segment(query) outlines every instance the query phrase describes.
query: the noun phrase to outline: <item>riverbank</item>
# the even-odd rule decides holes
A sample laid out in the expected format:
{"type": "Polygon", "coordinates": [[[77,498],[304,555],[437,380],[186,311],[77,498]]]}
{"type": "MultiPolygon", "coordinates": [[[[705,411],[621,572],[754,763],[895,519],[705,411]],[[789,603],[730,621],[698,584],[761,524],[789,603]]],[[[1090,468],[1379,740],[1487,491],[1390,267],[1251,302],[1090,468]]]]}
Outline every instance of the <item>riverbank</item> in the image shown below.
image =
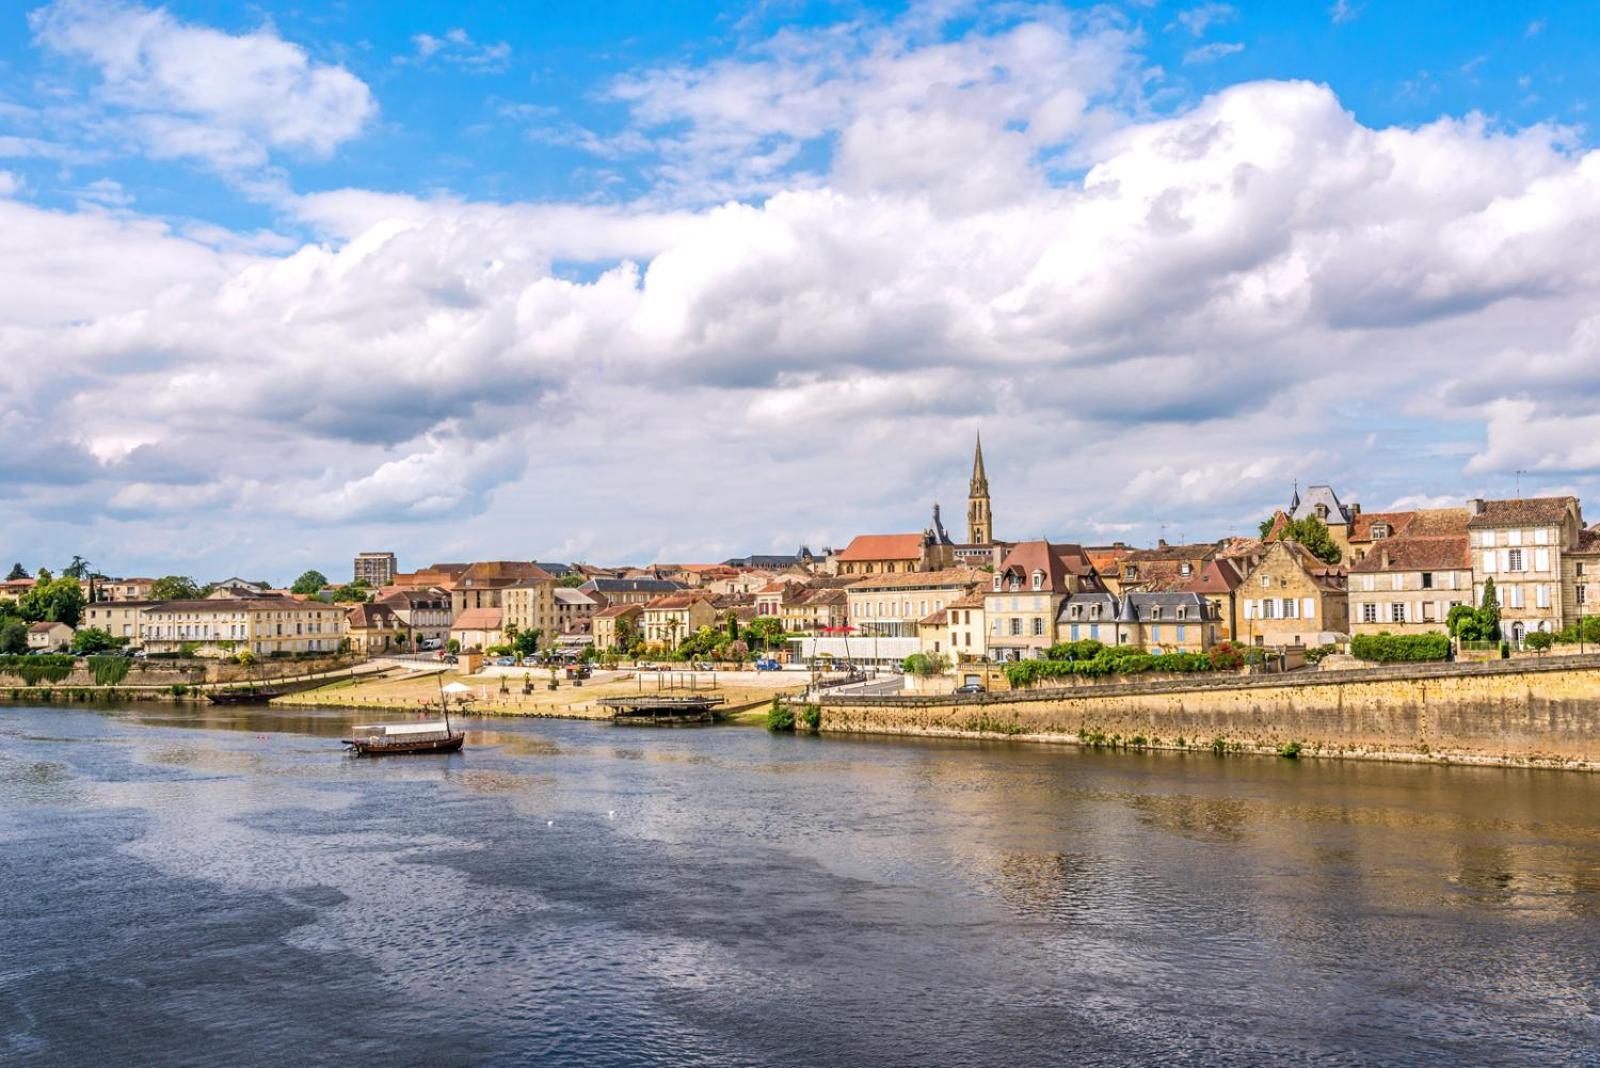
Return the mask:
{"type": "Polygon", "coordinates": [[[604,698],[659,692],[713,692],[725,698],[723,710],[734,718],[767,705],[775,695],[794,695],[804,688],[804,680],[775,673],[717,673],[690,681],[646,674],[642,680],[632,671],[599,672],[581,684],[560,676],[556,690],[548,689],[549,672],[533,669],[527,675],[528,691],[524,692],[523,674],[394,676],[354,682],[347,680],[273,701],[273,707],[306,708],[344,708],[356,711],[392,714],[417,714],[438,708],[440,687],[456,682],[472,688],[471,700],[462,706],[463,714],[477,716],[609,720],[614,711],[597,703],[604,698]]]}
{"type": "Polygon", "coordinates": [[[1121,684],[970,696],[826,697],[819,702],[821,732],[1012,740],[1091,747],[1273,754],[1416,763],[1465,764],[1600,770],[1600,654],[1541,662],[1403,665],[1353,672],[1304,673],[1241,679],[1121,684]]]}

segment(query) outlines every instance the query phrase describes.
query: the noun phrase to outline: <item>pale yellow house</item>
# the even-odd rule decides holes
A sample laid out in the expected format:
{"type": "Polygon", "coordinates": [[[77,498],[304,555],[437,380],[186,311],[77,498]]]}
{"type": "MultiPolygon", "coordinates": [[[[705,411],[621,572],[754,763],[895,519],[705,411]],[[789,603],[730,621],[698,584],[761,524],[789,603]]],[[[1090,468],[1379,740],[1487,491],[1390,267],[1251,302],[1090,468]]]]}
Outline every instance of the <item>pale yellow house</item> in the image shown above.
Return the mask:
{"type": "Polygon", "coordinates": [[[987,658],[987,629],[984,622],[984,594],[980,588],[951,601],[946,607],[949,650],[953,661],[981,660],[987,658]]]}
{"type": "Polygon", "coordinates": [[[641,620],[642,635],[646,643],[668,651],[675,649],[682,640],[705,626],[715,626],[718,615],[709,598],[699,593],[682,592],[658,597],[644,605],[641,620]]]}
{"type": "Polygon", "coordinates": [[[226,656],[246,649],[259,657],[304,654],[330,654],[338,652],[344,639],[345,608],[320,601],[270,596],[212,597],[203,600],[171,601],[145,607],[140,624],[140,641],[148,652],[177,652],[189,646],[199,656],[226,656]]]}
{"type": "Polygon", "coordinates": [[[485,650],[505,643],[502,608],[469,608],[457,615],[450,628],[450,638],[458,643],[458,647],[463,650],[485,650]]]}
{"type": "Polygon", "coordinates": [[[987,653],[996,660],[1017,660],[1042,656],[1045,650],[1057,643],[1057,620],[1062,603],[1071,595],[1104,589],[1100,578],[1084,549],[1077,544],[1060,544],[1039,540],[1018,543],[1008,555],[1002,567],[995,572],[985,593],[984,621],[987,626],[987,653]]]}
{"type": "Polygon", "coordinates": [[[113,600],[96,602],[85,605],[80,622],[81,626],[105,630],[115,638],[125,639],[129,648],[137,648],[142,644],[141,629],[145,611],[158,602],[113,600]]]}
{"type": "Polygon", "coordinates": [[[1468,506],[1474,577],[1474,603],[1480,603],[1486,579],[1493,578],[1500,610],[1502,634],[1519,646],[1527,634],[1537,631],[1554,632],[1577,620],[1579,607],[1567,597],[1567,578],[1575,578],[1564,557],[1584,544],[1584,528],[1578,500],[1571,496],[1509,500],[1470,500],[1468,506]]]}
{"type": "Polygon", "coordinates": [[[951,602],[969,593],[989,577],[986,572],[962,568],[949,568],[940,570],[872,574],[858,579],[845,588],[848,603],[849,621],[858,635],[885,638],[918,637],[920,620],[943,610],[951,602]]]}
{"type": "Polygon", "coordinates": [[[27,630],[27,643],[30,651],[54,652],[64,650],[70,646],[75,632],[73,627],[61,622],[38,622],[30,625],[27,630]]]}
{"type": "Polygon", "coordinates": [[[1380,539],[1350,568],[1349,593],[1352,634],[1413,634],[1446,632],[1451,607],[1473,603],[1472,553],[1466,533],[1454,536],[1432,537],[1391,537],[1380,539]]]}
{"type": "Polygon", "coordinates": [[[555,593],[555,582],[546,580],[521,580],[500,590],[499,594],[502,616],[501,627],[508,634],[514,626],[518,634],[538,630],[542,636],[541,647],[552,644],[561,630],[555,593]]]}
{"type": "Polygon", "coordinates": [[[601,609],[592,616],[592,628],[593,646],[597,652],[627,651],[621,649],[618,637],[619,626],[632,628],[637,633],[640,625],[639,620],[643,613],[643,605],[626,603],[613,605],[601,609]]]}
{"type": "Polygon", "coordinates": [[[350,650],[356,654],[369,657],[411,651],[408,629],[397,613],[385,602],[354,604],[346,613],[346,631],[350,650]]]}

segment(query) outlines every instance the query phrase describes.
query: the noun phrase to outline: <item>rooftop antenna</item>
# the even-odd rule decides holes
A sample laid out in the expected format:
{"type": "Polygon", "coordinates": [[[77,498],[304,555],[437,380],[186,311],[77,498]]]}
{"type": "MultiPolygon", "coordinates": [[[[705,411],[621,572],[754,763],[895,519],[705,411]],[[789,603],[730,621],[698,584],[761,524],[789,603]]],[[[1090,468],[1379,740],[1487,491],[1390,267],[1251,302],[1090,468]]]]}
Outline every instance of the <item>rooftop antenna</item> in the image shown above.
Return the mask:
{"type": "Polygon", "coordinates": [[[1516,477],[1516,500],[1521,500],[1521,477],[1529,472],[1519,468],[1515,473],[1516,477]]]}

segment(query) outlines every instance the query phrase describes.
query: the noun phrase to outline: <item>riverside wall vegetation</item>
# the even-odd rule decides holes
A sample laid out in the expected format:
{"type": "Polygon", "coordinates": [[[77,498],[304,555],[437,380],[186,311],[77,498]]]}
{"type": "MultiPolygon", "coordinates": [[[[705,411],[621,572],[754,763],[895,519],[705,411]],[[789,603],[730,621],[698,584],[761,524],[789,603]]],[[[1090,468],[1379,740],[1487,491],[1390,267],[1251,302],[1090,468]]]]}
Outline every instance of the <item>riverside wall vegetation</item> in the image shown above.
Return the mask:
{"type": "Polygon", "coordinates": [[[1535,661],[1417,664],[1257,677],[1203,678],[1039,689],[966,696],[822,697],[820,731],[993,738],[1072,743],[1099,747],[1185,749],[1455,763],[1482,763],[1600,770],[1600,654],[1535,661]]]}

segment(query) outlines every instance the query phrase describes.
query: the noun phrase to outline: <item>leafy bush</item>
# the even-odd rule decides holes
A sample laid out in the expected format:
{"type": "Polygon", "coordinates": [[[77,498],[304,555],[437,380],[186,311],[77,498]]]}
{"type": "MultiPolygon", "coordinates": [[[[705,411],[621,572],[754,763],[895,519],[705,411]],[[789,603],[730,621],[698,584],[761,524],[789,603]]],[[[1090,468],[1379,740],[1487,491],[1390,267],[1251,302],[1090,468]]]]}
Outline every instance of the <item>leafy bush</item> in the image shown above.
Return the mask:
{"type": "Polygon", "coordinates": [[[820,730],[821,716],[821,707],[814,703],[809,703],[801,707],[798,719],[808,730],[815,731],[820,730]]]}
{"type": "Polygon", "coordinates": [[[1095,639],[1086,639],[1075,642],[1060,643],[1049,648],[1045,653],[1045,658],[1051,660],[1078,661],[1087,661],[1099,656],[1105,648],[1102,642],[1095,639]]]}
{"type": "Polygon", "coordinates": [[[922,653],[918,652],[907,657],[902,661],[902,670],[906,673],[922,678],[926,678],[943,673],[949,667],[949,661],[944,655],[937,653],[922,653]]]}
{"type": "Polygon", "coordinates": [[[1235,671],[1242,667],[1246,661],[1246,655],[1230,642],[1223,642],[1212,649],[1210,656],[1212,661],[1213,669],[1219,671],[1235,671]]]}
{"type": "Polygon", "coordinates": [[[1413,635],[1397,635],[1384,632],[1375,635],[1358,635],[1351,642],[1351,653],[1359,659],[1370,662],[1386,663],[1439,661],[1448,660],[1450,653],[1450,640],[1448,635],[1441,633],[1413,635]]]}
{"type": "Polygon", "coordinates": [[[1209,654],[1191,653],[1173,653],[1151,654],[1140,648],[1129,647],[1101,647],[1090,659],[1045,659],[1016,661],[1005,664],[1003,671],[1010,685],[1016,689],[1027,688],[1042,680],[1075,676],[1099,679],[1111,675],[1131,675],[1155,672],[1188,673],[1210,672],[1216,670],[1213,658],[1209,654]]]}
{"type": "Polygon", "coordinates": [[[1526,635],[1524,642],[1526,648],[1538,652],[1547,652],[1554,643],[1554,635],[1548,632],[1540,631],[1535,631],[1526,635]]]}
{"type": "Polygon", "coordinates": [[[766,726],[769,731],[778,732],[792,732],[795,728],[795,717],[791,708],[775,696],[772,701],[767,714],[766,726]]]}
{"type": "Polygon", "coordinates": [[[42,681],[57,682],[64,681],[72,672],[75,662],[71,655],[54,655],[28,656],[13,655],[0,657],[0,672],[18,676],[30,687],[38,685],[42,681]]]}
{"type": "Polygon", "coordinates": [[[1295,741],[1290,741],[1279,746],[1277,751],[1279,756],[1288,759],[1299,759],[1303,749],[1302,743],[1295,741]]]}
{"type": "Polygon", "coordinates": [[[1318,646],[1307,648],[1304,654],[1307,663],[1313,665],[1319,664],[1326,657],[1339,652],[1339,645],[1330,643],[1318,646]]]}
{"type": "MultiPolygon", "coordinates": [[[[1600,644],[1600,617],[1589,617],[1582,620],[1581,637],[1581,642],[1600,644]]],[[[1578,624],[1571,624],[1554,635],[1554,642],[1562,644],[1578,644],[1580,640],[1580,630],[1578,624]]]]}

